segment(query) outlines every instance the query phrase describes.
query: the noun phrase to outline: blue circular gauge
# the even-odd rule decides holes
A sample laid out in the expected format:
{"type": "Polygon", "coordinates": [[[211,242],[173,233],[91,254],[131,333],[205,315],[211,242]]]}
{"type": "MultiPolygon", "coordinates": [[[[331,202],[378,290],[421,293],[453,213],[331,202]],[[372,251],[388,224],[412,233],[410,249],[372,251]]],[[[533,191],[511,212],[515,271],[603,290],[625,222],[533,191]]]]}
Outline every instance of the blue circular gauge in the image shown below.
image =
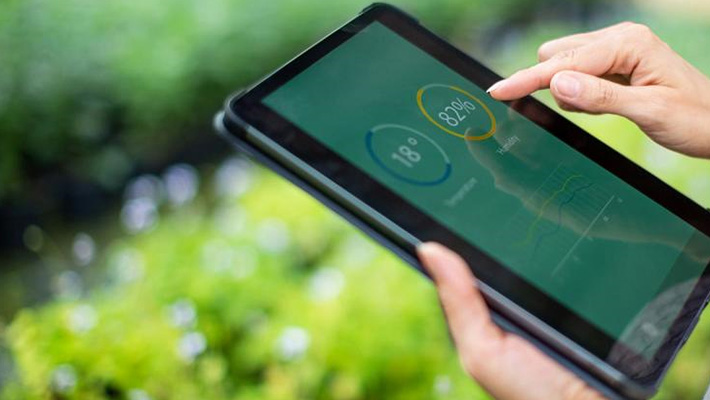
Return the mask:
{"type": "Polygon", "coordinates": [[[442,183],[450,176],[452,168],[448,156],[436,142],[424,134],[406,126],[394,124],[384,124],[373,128],[366,134],[366,144],[368,152],[377,165],[399,180],[415,185],[430,186],[442,183]]]}

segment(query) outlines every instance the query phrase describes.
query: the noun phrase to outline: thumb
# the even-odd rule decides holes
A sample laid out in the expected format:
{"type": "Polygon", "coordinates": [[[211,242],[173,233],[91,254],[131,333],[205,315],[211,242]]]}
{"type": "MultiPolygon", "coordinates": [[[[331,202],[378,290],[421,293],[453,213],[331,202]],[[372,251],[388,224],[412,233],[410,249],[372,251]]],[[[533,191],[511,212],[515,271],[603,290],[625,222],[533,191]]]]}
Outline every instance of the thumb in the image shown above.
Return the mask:
{"type": "Polygon", "coordinates": [[[639,88],[620,85],[602,78],[574,71],[563,71],[554,75],[550,84],[550,89],[558,104],[564,109],[571,111],[579,111],[594,114],[600,114],[607,113],[621,115],[637,122],[640,117],[638,104],[640,100],[639,88]]]}
{"type": "Polygon", "coordinates": [[[419,246],[417,251],[423,265],[432,277],[437,288],[441,303],[457,347],[477,354],[493,340],[499,339],[501,332],[492,322],[487,306],[481,294],[476,288],[476,281],[469,267],[463,259],[455,253],[439,244],[429,242],[419,246]]]}

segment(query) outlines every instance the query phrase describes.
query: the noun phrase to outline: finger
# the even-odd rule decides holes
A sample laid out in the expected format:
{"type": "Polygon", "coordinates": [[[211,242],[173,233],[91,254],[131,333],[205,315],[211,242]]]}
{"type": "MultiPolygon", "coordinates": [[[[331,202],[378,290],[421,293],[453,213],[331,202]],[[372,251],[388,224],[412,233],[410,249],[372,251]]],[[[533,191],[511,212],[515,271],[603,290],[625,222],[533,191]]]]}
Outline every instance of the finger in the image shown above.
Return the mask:
{"type": "Polygon", "coordinates": [[[547,399],[556,398],[599,399],[584,383],[526,341],[516,336],[506,335],[492,323],[486,304],[474,285],[475,279],[465,261],[448,249],[436,243],[424,243],[417,250],[422,263],[434,280],[462,361],[468,373],[496,398],[517,399],[547,399]]]}
{"type": "Polygon", "coordinates": [[[464,260],[455,253],[441,245],[434,243],[424,243],[418,247],[417,251],[424,267],[434,280],[442,306],[455,341],[459,349],[475,352],[488,342],[497,338],[500,334],[499,329],[493,324],[486,304],[483,298],[476,288],[476,280],[464,260]]]}
{"type": "Polygon", "coordinates": [[[517,72],[510,77],[493,85],[489,90],[492,96],[499,100],[510,100],[520,98],[540,89],[549,87],[550,81],[555,74],[563,70],[577,71],[596,76],[604,76],[614,74],[629,75],[638,63],[638,53],[633,49],[633,45],[623,40],[607,40],[605,41],[597,41],[587,45],[560,53],[548,60],[526,69],[517,72]]]}
{"type": "Polygon", "coordinates": [[[617,32],[633,24],[629,22],[624,22],[593,31],[571,35],[548,41],[542,44],[538,50],[538,58],[541,63],[551,58],[556,54],[586,45],[594,41],[601,40],[613,33],[617,32]]]}
{"type": "Polygon", "coordinates": [[[574,71],[564,71],[556,74],[551,81],[551,92],[560,106],[564,109],[572,111],[580,111],[593,114],[607,113],[621,115],[643,125],[647,117],[646,108],[643,104],[643,99],[647,97],[646,93],[649,88],[624,86],[605,79],[574,71]]]}

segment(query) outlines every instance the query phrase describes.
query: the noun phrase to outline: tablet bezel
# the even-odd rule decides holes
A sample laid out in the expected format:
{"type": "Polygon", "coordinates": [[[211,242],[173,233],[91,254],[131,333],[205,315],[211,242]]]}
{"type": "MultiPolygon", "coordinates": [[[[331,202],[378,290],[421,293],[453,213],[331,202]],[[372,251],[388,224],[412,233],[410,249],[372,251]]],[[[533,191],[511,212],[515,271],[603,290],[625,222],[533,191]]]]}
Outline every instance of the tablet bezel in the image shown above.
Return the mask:
{"type": "MultiPolygon", "coordinates": [[[[367,199],[367,204],[422,241],[431,240],[442,242],[458,252],[468,260],[478,278],[526,309],[542,321],[637,382],[646,385],[658,382],[694,322],[692,318],[681,318],[686,315],[695,315],[701,308],[710,290],[710,268],[706,268],[654,358],[649,362],[612,338],[570,310],[531,285],[476,247],[440,224],[345,160],[261,102],[264,98],[374,21],[378,21],[475,84],[483,88],[488,87],[502,78],[429,31],[405,14],[386,6],[378,6],[370,9],[324,39],[271,75],[228,106],[233,113],[308,164],[361,199],[367,199]],[[615,363],[607,359],[613,347],[620,362],[615,363]]],[[[508,105],[522,113],[529,119],[591,159],[710,237],[710,213],[654,176],[538,101],[529,96],[508,105]]]]}

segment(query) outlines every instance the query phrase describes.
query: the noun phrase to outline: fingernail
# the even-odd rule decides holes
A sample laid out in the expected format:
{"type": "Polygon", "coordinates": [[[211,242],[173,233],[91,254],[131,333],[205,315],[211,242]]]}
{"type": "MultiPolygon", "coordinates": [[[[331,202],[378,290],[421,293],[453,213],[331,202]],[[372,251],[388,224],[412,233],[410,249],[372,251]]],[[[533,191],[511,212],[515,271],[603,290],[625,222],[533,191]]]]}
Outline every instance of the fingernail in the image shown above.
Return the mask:
{"type": "Polygon", "coordinates": [[[505,78],[504,80],[499,81],[494,84],[489,88],[487,89],[486,93],[490,93],[503,87],[506,82],[505,78]]]}
{"type": "Polygon", "coordinates": [[[425,242],[420,244],[419,244],[416,249],[419,256],[425,258],[433,252],[435,251],[434,247],[436,246],[433,243],[429,242],[425,242]]]}
{"type": "Polygon", "coordinates": [[[436,257],[438,250],[437,245],[433,243],[429,242],[421,243],[417,248],[417,252],[423,263],[429,265],[434,265],[438,262],[438,257],[436,257]]]}
{"type": "Polygon", "coordinates": [[[554,81],[554,85],[557,92],[565,97],[570,98],[575,98],[579,96],[581,92],[581,84],[579,80],[573,77],[568,74],[560,74],[555,77],[554,81]]]}
{"type": "MultiPolygon", "coordinates": [[[[461,260],[440,244],[433,242],[419,244],[417,251],[423,266],[433,280],[438,284],[444,282],[450,284],[454,282],[461,281],[462,277],[462,271],[460,267],[461,260]]],[[[467,279],[465,275],[463,279],[467,279]]]]}
{"type": "Polygon", "coordinates": [[[442,264],[439,248],[435,243],[429,242],[420,244],[417,248],[417,253],[423,268],[434,282],[441,280],[441,275],[445,273],[446,269],[442,264]]]}

